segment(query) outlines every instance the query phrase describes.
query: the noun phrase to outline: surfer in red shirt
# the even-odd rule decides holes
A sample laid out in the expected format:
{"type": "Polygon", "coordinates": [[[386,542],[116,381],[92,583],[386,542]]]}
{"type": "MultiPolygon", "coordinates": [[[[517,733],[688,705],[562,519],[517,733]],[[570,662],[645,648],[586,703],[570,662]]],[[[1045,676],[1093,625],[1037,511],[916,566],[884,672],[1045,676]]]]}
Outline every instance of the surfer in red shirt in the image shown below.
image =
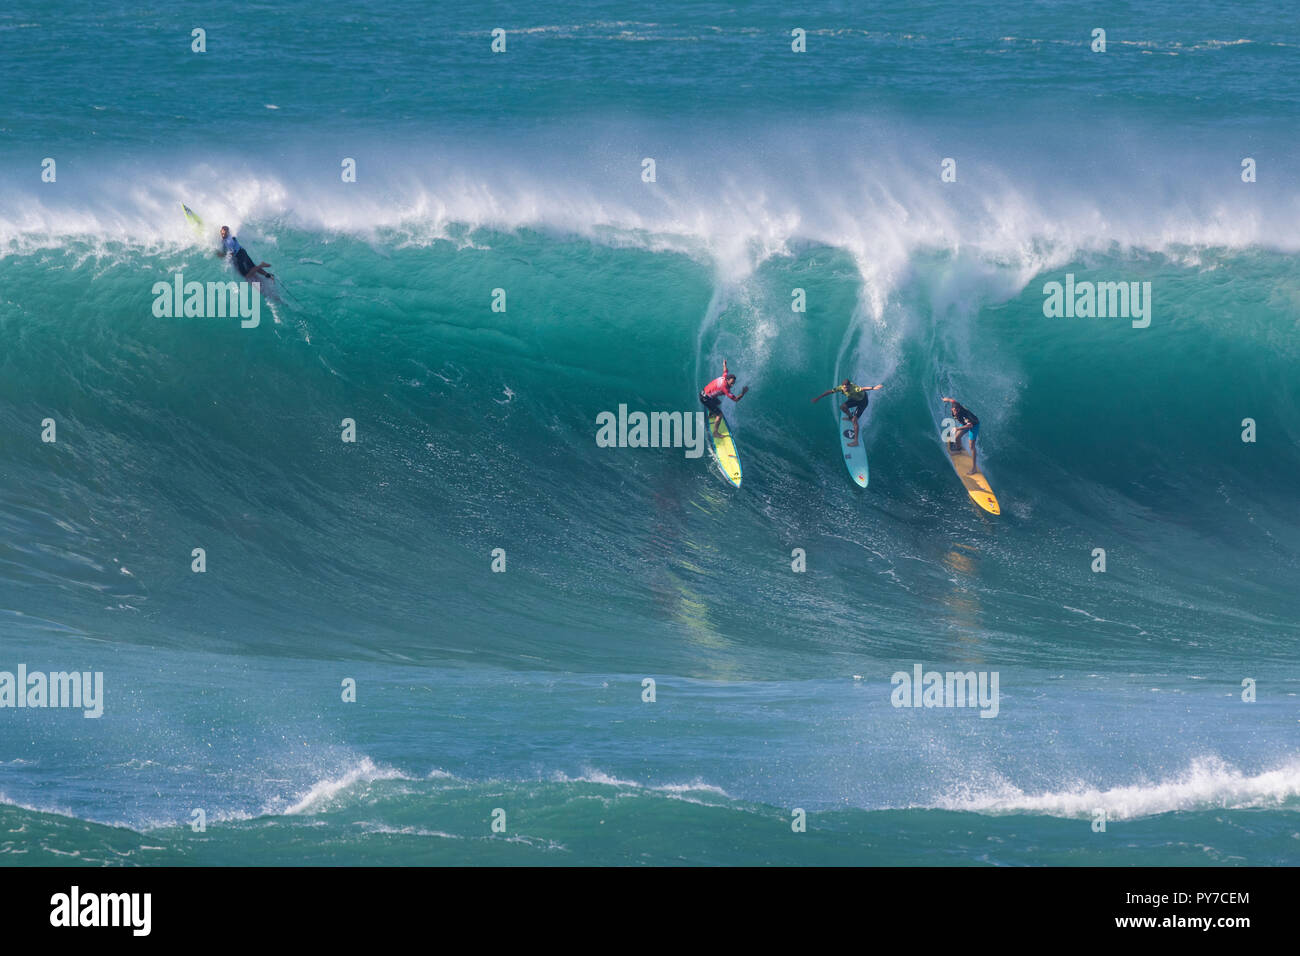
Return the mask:
{"type": "Polygon", "coordinates": [[[736,381],[736,375],[729,372],[724,358],[723,374],[708,383],[700,393],[699,398],[701,403],[709,410],[710,420],[713,424],[713,434],[715,438],[721,436],[718,427],[718,422],[721,417],[721,400],[724,395],[737,403],[748,392],[748,386],[744,387],[739,395],[735,395],[730,391],[731,387],[736,381]]]}

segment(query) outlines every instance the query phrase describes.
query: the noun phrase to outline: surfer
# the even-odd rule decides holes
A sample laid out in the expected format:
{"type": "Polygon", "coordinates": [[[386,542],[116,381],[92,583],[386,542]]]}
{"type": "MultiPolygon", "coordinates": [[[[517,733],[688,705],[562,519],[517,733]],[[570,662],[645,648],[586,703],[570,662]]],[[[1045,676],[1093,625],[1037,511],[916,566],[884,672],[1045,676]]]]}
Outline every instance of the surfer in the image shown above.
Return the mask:
{"type": "Polygon", "coordinates": [[[271,264],[265,261],[255,265],[247,253],[240,244],[235,236],[230,233],[229,227],[223,225],[220,230],[223,254],[230,258],[242,277],[249,282],[256,282],[259,275],[273,280],[274,275],[265,269],[271,264]]]}
{"type": "Polygon", "coordinates": [[[731,387],[736,381],[735,373],[730,373],[724,358],[723,374],[706,385],[699,395],[700,402],[707,408],[710,414],[710,420],[713,424],[713,434],[715,438],[720,437],[718,422],[722,419],[721,410],[721,400],[724,395],[736,402],[742,399],[748,391],[748,386],[744,387],[739,396],[731,393],[731,387]]]}
{"type": "Polygon", "coordinates": [[[951,405],[951,416],[959,426],[949,446],[951,451],[960,451],[962,446],[962,436],[969,433],[972,462],[972,466],[969,474],[974,475],[977,471],[977,457],[976,440],[978,436],[980,423],[978,418],[968,409],[954,399],[945,396],[942,401],[951,405]]]}
{"type": "Polygon", "coordinates": [[[882,388],[882,384],[871,386],[857,386],[847,377],[842,384],[831,389],[812,399],[813,403],[836,392],[844,394],[846,400],[840,407],[846,419],[854,422],[853,438],[847,443],[847,447],[855,447],[859,444],[860,418],[868,407],[868,392],[882,388]]]}

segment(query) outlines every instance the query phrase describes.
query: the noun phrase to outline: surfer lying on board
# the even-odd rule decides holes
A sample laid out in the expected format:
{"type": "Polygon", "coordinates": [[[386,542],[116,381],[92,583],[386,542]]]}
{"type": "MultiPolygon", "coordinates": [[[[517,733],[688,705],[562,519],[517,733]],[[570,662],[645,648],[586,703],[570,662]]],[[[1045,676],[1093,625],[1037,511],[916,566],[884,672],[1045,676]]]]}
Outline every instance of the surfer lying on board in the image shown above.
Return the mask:
{"type": "Polygon", "coordinates": [[[945,397],[941,400],[951,406],[951,416],[959,426],[949,447],[953,451],[961,451],[963,435],[969,433],[972,460],[971,475],[975,474],[977,470],[977,456],[976,441],[979,431],[979,419],[968,409],[952,398],[945,397]]]}
{"type": "Polygon", "coordinates": [[[814,404],[822,398],[837,392],[843,393],[847,399],[840,407],[845,416],[845,420],[851,420],[854,424],[854,431],[852,439],[847,443],[847,447],[855,447],[859,444],[860,416],[868,408],[868,392],[882,388],[882,383],[874,386],[857,386],[847,377],[842,384],[831,389],[811,400],[814,404]]]}
{"type": "Polygon", "coordinates": [[[220,230],[222,245],[222,253],[231,259],[242,277],[251,283],[257,281],[259,275],[272,279],[274,275],[265,269],[271,263],[265,262],[255,265],[247,253],[242,247],[235,236],[231,234],[228,226],[223,225],[220,230]]]}
{"type": "Polygon", "coordinates": [[[724,395],[737,403],[748,392],[748,386],[744,387],[739,395],[732,394],[730,388],[736,381],[736,375],[728,371],[725,358],[723,374],[706,385],[699,395],[700,402],[708,409],[713,427],[713,434],[715,438],[720,437],[719,426],[721,419],[721,400],[724,395]]]}

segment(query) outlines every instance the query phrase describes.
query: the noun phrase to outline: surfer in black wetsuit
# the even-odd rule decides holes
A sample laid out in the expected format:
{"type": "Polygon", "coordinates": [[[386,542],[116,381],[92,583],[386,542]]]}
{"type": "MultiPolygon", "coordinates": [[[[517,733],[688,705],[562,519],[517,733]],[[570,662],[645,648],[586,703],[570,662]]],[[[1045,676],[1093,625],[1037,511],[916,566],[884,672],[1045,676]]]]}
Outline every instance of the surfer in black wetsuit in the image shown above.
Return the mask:
{"type": "Polygon", "coordinates": [[[976,441],[979,431],[980,420],[968,409],[954,399],[945,397],[941,400],[951,406],[951,416],[959,426],[949,447],[951,451],[960,451],[962,447],[962,437],[969,433],[972,464],[969,474],[973,475],[978,471],[976,441]]]}
{"type": "Polygon", "coordinates": [[[242,247],[235,236],[231,234],[228,226],[223,225],[220,230],[222,245],[222,253],[232,260],[233,264],[243,278],[250,282],[256,282],[261,275],[273,279],[274,275],[265,269],[271,264],[265,261],[255,265],[247,253],[242,247]]]}

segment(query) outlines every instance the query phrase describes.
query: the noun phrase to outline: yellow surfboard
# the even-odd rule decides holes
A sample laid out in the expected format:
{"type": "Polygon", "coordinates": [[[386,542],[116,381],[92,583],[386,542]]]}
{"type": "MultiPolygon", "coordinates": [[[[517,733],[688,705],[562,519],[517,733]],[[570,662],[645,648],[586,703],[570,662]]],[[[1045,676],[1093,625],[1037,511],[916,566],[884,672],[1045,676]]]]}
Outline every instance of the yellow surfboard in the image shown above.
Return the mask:
{"type": "Polygon", "coordinates": [[[974,475],[970,474],[973,462],[971,454],[965,450],[964,443],[960,446],[960,450],[954,450],[952,445],[945,443],[945,448],[955,471],[972,500],[984,510],[995,515],[1000,515],[1000,506],[984,474],[977,471],[974,475]]]}
{"type": "Polygon", "coordinates": [[[733,486],[740,487],[742,479],[742,471],[735,445],[725,418],[719,413],[714,420],[711,416],[707,421],[707,426],[713,446],[714,458],[723,474],[733,486]],[[718,435],[714,435],[713,430],[716,423],[718,435]]]}

